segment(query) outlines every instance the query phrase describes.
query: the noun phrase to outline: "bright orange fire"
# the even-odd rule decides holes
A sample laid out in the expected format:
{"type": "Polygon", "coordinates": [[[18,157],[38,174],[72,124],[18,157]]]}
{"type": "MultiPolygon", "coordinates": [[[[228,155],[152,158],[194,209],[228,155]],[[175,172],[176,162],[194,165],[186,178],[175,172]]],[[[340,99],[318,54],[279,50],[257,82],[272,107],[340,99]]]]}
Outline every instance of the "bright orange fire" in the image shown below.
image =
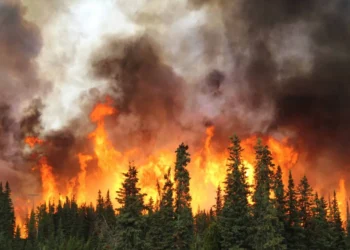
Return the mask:
{"type": "Polygon", "coordinates": [[[43,144],[44,141],[36,137],[30,136],[29,136],[25,138],[25,142],[30,148],[34,148],[37,144],[43,144]]]}
{"type": "MultiPolygon", "coordinates": [[[[45,202],[74,196],[79,204],[92,202],[94,205],[99,188],[104,194],[109,188],[112,194],[121,187],[124,179],[122,173],[126,172],[130,159],[138,159],[136,166],[139,172],[139,184],[143,192],[148,194],[148,198],[152,197],[155,201],[159,197],[156,185],[157,181],[162,185],[164,175],[169,168],[173,168],[175,160],[175,148],[160,150],[150,156],[144,156],[142,148],[131,148],[125,152],[118,151],[109,138],[105,125],[105,118],[109,116],[115,116],[119,113],[112,105],[112,100],[107,98],[106,102],[97,104],[90,115],[90,121],[96,125],[96,129],[87,136],[93,143],[93,154],[80,153],[76,156],[80,165],[80,170],[76,177],[67,181],[67,183],[60,183],[60,192],[59,192],[54,174],[45,157],[41,158],[37,167],[40,171],[42,183],[42,198],[45,202]],[[97,163],[97,168],[88,167],[92,160],[97,163]],[[62,187],[66,189],[62,193],[62,187]]],[[[215,202],[215,192],[218,185],[222,186],[226,175],[226,164],[228,152],[217,152],[212,144],[215,133],[215,126],[208,126],[203,134],[201,151],[191,152],[191,162],[188,167],[191,178],[190,186],[192,197],[192,206],[195,212],[198,208],[210,208],[215,202]]],[[[288,144],[287,138],[279,140],[267,136],[262,141],[269,146],[276,165],[280,165],[285,173],[297,163],[299,155],[293,147],[288,144]]],[[[257,136],[252,136],[241,141],[244,149],[242,153],[243,163],[246,168],[247,182],[253,185],[254,177],[255,151],[257,136]]],[[[345,199],[346,195],[344,180],[341,180],[338,193],[342,214],[344,214],[345,199]]],[[[43,144],[43,140],[33,137],[28,137],[24,140],[32,149],[38,144],[43,144]]],[[[22,222],[17,219],[17,223],[22,222]]]]}
{"type": "Polygon", "coordinates": [[[58,193],[55,178],[52,171],[52,166],[48,165],[47,161],[45,157],[44,157],[40,159],[40,169],[42,184],[43,200],[47,203],[54,201],[54,199],[58,197],[58,193]]]}

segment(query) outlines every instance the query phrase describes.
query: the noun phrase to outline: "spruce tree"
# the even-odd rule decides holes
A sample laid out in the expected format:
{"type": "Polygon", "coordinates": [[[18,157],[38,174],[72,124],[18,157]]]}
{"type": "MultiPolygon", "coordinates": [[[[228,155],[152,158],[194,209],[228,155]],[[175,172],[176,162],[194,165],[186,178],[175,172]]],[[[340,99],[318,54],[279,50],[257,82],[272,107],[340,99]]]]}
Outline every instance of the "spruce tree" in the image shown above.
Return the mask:
{"type": "Polygon", "coordinates": [[[149,229],[147,233],[147,249],[158,250],[174,249],[175,220],[175,216],[173,204],[174,203],[173,192],[173,182],[171,181],[170,168],[164,176],[165,183],[161,192],[159,182],[157,182],[157,186],[159,190],[159,194],[160,198],[159,207],[156,206],[155,210],[150,214],[150,225],[149,229]]]}
{"type": "Polygon", "coordinates": [[[216,199],[215,212],[216,216],[220,216],[222,211],[223,206],[223,202],[222,198],[221,189],[220,185],[218,185],[216,195],[216,199]]]}
{"type": "Polygon", "coordinates": [[[248,238],[251,219],[250,216],[250,211],[248,201],[249,187],[246,181],[245,174],[245,169],[242,163],[241,155],[242,149],[239,138],[235,135],[230,140],[231,144],[229,148],[229,154],[225,184],[224,204],[221,215],[218,216],[218,221],[222,239],[221,245],[223,249],[237,248],[249,246],[248,238]]]}
{"type": "Polygon", "coordinates": [[[109,189],[107,192],[105,201],[104,206],[104,216],[108,226],[110,227],[114,227],[115,225],[115,213],[112,202],[110,198],[109,189]]]}
{"type": "Polygon", "coordinates": [[[34,211],[33,209],[30,214],[29,218],[27,218],[26,227],[27,238],[26,245],[26,249],[36,249],[37,243],[37,224],[34,211]]]}
{"type": "Polygon", "coordinates": [[[310,245],[309,249],[316,250],[322,250],[331,249],[331,237],[329,224],[327,220],[327,206],[326,202],[323,197],[319,198],[316,192],[315,199],[315,205],[312,209],[312,217],[310,223],[310,245]]]}
{"type": "Polygon", "coordinates": [[[102,221],[105,219],[104,216],[105,212],[104,208],[105,208],[104,200],[102,196],[100,189],[98,192],[98,196],[97,200],[96,209],[97,218],[102,221]]]}
{"type": "Polygon", "coordinates": [[[312,214],[313,198],[313,191],[311,187],[308,182],[307,177],[304,175],[301,180],[297,188],[298,198],[298,205],[300,222],[303,229],[303,232],[304,236],[300,239],[306,249],[308,249],[310,245],[310,229],[309,227],[312,214]]]}
{"type": "Polygon", "coordinates": [[[277,212],[277,217],[278,215],[279,220],[283,226],[282,230],[283,230],[284,233],[284,229],[286,221],[286,197],[284,189],[284,186],[282,178],[282,171],[280,165],[279,167],[278,165],[277,170],[275,175],[274,184],[275,204],[277,212]]]}
{"type": "Polygon", "coordinates": [[[345,237],[342,220],[336,195],[336,192],[334,191],[333,199],[332,202],[330,206],[332,207],[331,222],[332,244],[332,249],[340,249],[338,250],[346,249],[345,246],[345,237]]]}
{"type": "Polygon", "coordinates": [[[164,175],[165,183],[163,188],[162,197],[160,203],[159,212],[162,232],[161,249],[172,249],[174,246],[175,222],[174,220],[175,218],[174,208],[173,205],[174,201],[173,194],[173,182],[171,181],[170,168],[165,176],[164,175]]]}
{"type": "Polygon", "coordinates": [[[186,151],[188,151],[188,146],[182,143],[176,151],[175,174],[175,189],[176,193],[175,204],[175,240],[174,249],[183,250],[188,250],[192,242],[193,236],[193,218],[191,205],[190,184],[190,178],[189,173],[186,167],[190,162],[190,154],[186,151]]]}
{"type": "Polygon", "coordinates": [[[273,250],[287,249],[283,242],[285,240],[279,231],[281,227],[280,222],[277,216],[277,211],[272,200],[270,198],[270,192],[273,186],[273,166],[271,153],[267,146],[263,146],[259,138],[256,148],[255,146],[256,154],[255,181],[255,191],[253,195],[253,200],[254,204],[253,209],[253,218],[254,220],[252,245],[253,249],[260,250],[266,249],[273,250]]]}
{"type": "Polygon", "coordinates": [[[203,249],[206,250],[220,250],[224,248],[221,248],[221,237],[220,230],[216,221],[212,221],[212,222],[209,226],[209,227],[206,231],[204,238],[204,244],[203,249]]]}
{"type": "Polygon", "coordinates": [[[347,249],[350,249],[350,218],[349,205],[347,200],[346,207],[346,239],[345,237],[346,245],[347,249]]]}
{"type": "Polygon", "coordinates": [[[15,235],[12,245],[12,249],[15,250],[22,250],[24,245],[24,241],[21,238],[21,233],[20,228],[18,225],[16,228],[15,235]]]}
{"type": "Polygon", "coordinates": [[[289,171],[288,186],[286,197],[286,214],[285,235],[288,249],[305,249],[306,247],[304,244],[304,236],[300,221],[298,209],[297,199],[297,195],[294,182],[291,171],[289,171]]]}
{"type": "Polygon", "coordinates": [[[195,216],[194,217],[194,225],[195,235],[195,239],[193,243],[192,249],[197,250],[202,250],[204,246],[204,241],[206,232],[209,227],[211,221],[210,220],[210,215],[204,210],[199,210],[195,216]]]}
{"type": "Polygon", "coordinates": [[[130,163],[128,170],[124,175],[125,179],[120,189],[117,193],[117,200],[121,207],[116,210],[119,212],[117,219],[116,228],[116,242],[115,249],[126,250],[138,250],[143,248],[144,242],[142,229],[143,225],[142,211],[145,209],[144,202],[144,194],[141,193],[137,185],[138,183],[137,171],[135,167],[130,163]]]}
{"type": "Polygon", "coordinates": [[[3,190],[2,183],[0,183],[0,233],[3,235],[4,239],[8,240],[9,241],[13,239],[15,231],[15,220],[14,209],[11,196],[11,190],[8,182],[6,182],[5,186],[5,190],[3,190]]]}

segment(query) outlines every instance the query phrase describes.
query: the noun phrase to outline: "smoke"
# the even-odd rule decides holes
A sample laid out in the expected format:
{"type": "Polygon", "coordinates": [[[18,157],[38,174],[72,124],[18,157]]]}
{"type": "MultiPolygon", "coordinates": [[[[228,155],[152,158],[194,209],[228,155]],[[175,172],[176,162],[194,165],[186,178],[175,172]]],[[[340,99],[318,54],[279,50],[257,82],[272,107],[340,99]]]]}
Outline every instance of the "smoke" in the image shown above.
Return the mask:
{"type": "Polygon", "coordinates": [[[167,1],[158,0],[130,2],[121,0],[28,1],[6,1],[0,3],[0,135],[0,167],[20,172],[29,169],[23,155],[23,138],[27,135],[43,136],[48,142],[44,151],[58,178],[73,177],[79,170],[77,152],[92,152],[86,136],[94,128],[87,117],[95,103],[108,95],[113,97],[119,116],[107,118],[106,124],[110,137],[118,150],[124,152],[131,148],[147,145],[142,149],[147,156],[158,150],[173,149],[183,140],[194,150],[202,146],[206,127],[215,125],[215,134],[211,142],[216,151],[225,150],[229,136],[234,133],[244,138],[256,134],[273,136],[277,138],[289,137],[291,143],[303,154],[302,159],[310,164],[309,171],[320,170],[315,179],[336,171],[341,173],[347,166],[350,136],[349,86],[348,88],[350,56],[349,3],[345,0],[337,0],[320,5],[318,1],[275,0],[262,3],[242,0],[226,1],[217,0],[167,1]]]}
{"type": "Polygon", "coordinates": [[[26,189],[28,192],[34,185],[32,176],[27,174],[29,167],[22,158],[22,145],[23,134],[28,132],[34,128],[33,123],[37,122],[30,112],[28,106],[32,104],[33,99],[43,97],[50,89],[50,84],[42,81],[37,73],[37,65],[34,60],[39,55],[42,45],[42,41],[40,31],[36,25],[24,19],[25,9],[20,2],[7,0],[0,3],[0,73],[1,77],[0,86],[0,157],[1,181],[10,181],[15,192],[19,193],[26,189]]]}

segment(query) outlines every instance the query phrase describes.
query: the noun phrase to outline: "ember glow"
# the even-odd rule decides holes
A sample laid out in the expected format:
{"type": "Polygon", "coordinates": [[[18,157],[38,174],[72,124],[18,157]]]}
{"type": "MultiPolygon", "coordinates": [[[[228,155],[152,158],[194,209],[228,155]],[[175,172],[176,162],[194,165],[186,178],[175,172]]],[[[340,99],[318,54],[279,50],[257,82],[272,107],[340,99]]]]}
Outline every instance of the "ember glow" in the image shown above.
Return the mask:
{"type": "Polygon", "coordinates": [[[291,168],[296,184],[305,173],[314,189],[326,197],[336,190],[342,215],[345,216],[347,194],[350,186],[348,170],[350,142],[350,94],[349,87],[350,43],[349,22],[344,0],[331,1],[323,6],[313,1],[303,1],[294,10],[288,0],[262,6],[259,1],[197,1],[191,0],[169,1],[137,1],[131,6],[128,0],[110,1],[90,0],[56,1],[5,1],[0,6],[0,13],[13,13],[0,20],[0,72],[4,75],[0,83],[0,167],[1,181],[9,181],[12,187],[18,224],[23,225],[24,218],[35,205],[74,197],[79,204],[96,202],[98,189],[104,194],[109,190],[114,202],[115,193],[120,187],[129,164],[134,164],[139,172],[139,186],[154,200],[158,199],[157,182],[163,185],[163,178],[168,169],[174,167],[176,147],[182,142],[189,145],[192,160],[188,167],[191,179],[192,210],[207,209],[214,205],[215,191],[218,185],[224,186],[229,136],[235,133],[242,139],[243,157],[248,183],[254,185],[255,146],[258,137],[270,148],[276,166],[281,165],[285,184],[291,168]],[[340,31],[333,29],[335,23],[340,31]]]}

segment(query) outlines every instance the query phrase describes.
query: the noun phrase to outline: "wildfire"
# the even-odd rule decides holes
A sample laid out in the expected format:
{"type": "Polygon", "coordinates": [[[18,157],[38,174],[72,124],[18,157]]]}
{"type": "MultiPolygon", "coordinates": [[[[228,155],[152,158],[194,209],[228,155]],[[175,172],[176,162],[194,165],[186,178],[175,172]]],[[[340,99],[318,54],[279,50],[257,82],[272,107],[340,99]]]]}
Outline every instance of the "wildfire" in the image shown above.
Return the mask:
{"type": "Polygon", "coordinates": [[[44,141],[36,137],[31,136],[27,136],[29,137],[26,137],[24,141],[25,141],[25,142],[30,148],[34,148],[37,144],[43,144],[44,141]]]}
{"type": "Polygon", "coordinates": [[[46,203],[48,203],[54,201],[54,199],[58,197],[58,195],[56,183],[54,175],[52,171],[52,166],[48,165],[47,161],[45,157],[44,157],[40,159],[40,171],[41,175],[42,187],[43,197],[46,203]]]}
{"type": "MultiPolygon", "coordinates": [[[[123,152],[118,151],[110,139],[106,129],[105,122],[106,117],[110,116],[117,120],[118,110],[113,107],[112,99],[107,98],[106,102],[97,104],[90,114],[90,119],[97,127],[86,137],[93,142],[93,152],[80,152],[76,156],[80,166],[79,171],[75,177],[70,179],[65,183],[60,183],[59,190],[53,170],[44,156],[38,160],[38,166],[34,169],[39,169],[42,183],[42,200],[48,202],[58,198],[62,200],[66,197],[76,197],[78,204],[91,202],[95,205],[98,189],[105,193],[109,188],[112,193],[120,188],[124,179],[122,173],[126,172],[130,159],[138,159],[136,166],[139,173],[139,185],[142,191],[155,200],[158,198],[157,181],[162,185],[163,177],[169,168],[173,168],[175,159],[174,148],[160,150],[148,156],[143,155],[143,148],[131,148],[123,152]],[[87,167],[90,162],[92,167],[87,167]]],[[[215,191],[218,185],[222,185],[225,179],[228,153],[227,151],[219,152],[212,145],[215,134],[215,126],[208,126],[203,132],[202,145],[197,152],[191,152],[191,162],[188,167],[191,177],[191,184],[192,206],[195,210],[199,208],[210,208],[215,202],[215,191]]],[[[270,147],[275,165],[280,165],[285,173],[297,163],[299,155],[295,148],[289,144],[287,138],[280,140],[270,137],[264,137],[263,142],[270,147]]],[[[252,185],[254,181],[255,149],[257,135],[242,140],[242,159],[246,169],[247,182],[252,185]]],[[[340,180],[338,193],[342,215],[345,211],[345,201],[346,193],[344,180],[340,180]]],[[[34,137],[28,137],[24,140],[32,149],[37,145],[42,145],[44,141],[34,137]]]]}

